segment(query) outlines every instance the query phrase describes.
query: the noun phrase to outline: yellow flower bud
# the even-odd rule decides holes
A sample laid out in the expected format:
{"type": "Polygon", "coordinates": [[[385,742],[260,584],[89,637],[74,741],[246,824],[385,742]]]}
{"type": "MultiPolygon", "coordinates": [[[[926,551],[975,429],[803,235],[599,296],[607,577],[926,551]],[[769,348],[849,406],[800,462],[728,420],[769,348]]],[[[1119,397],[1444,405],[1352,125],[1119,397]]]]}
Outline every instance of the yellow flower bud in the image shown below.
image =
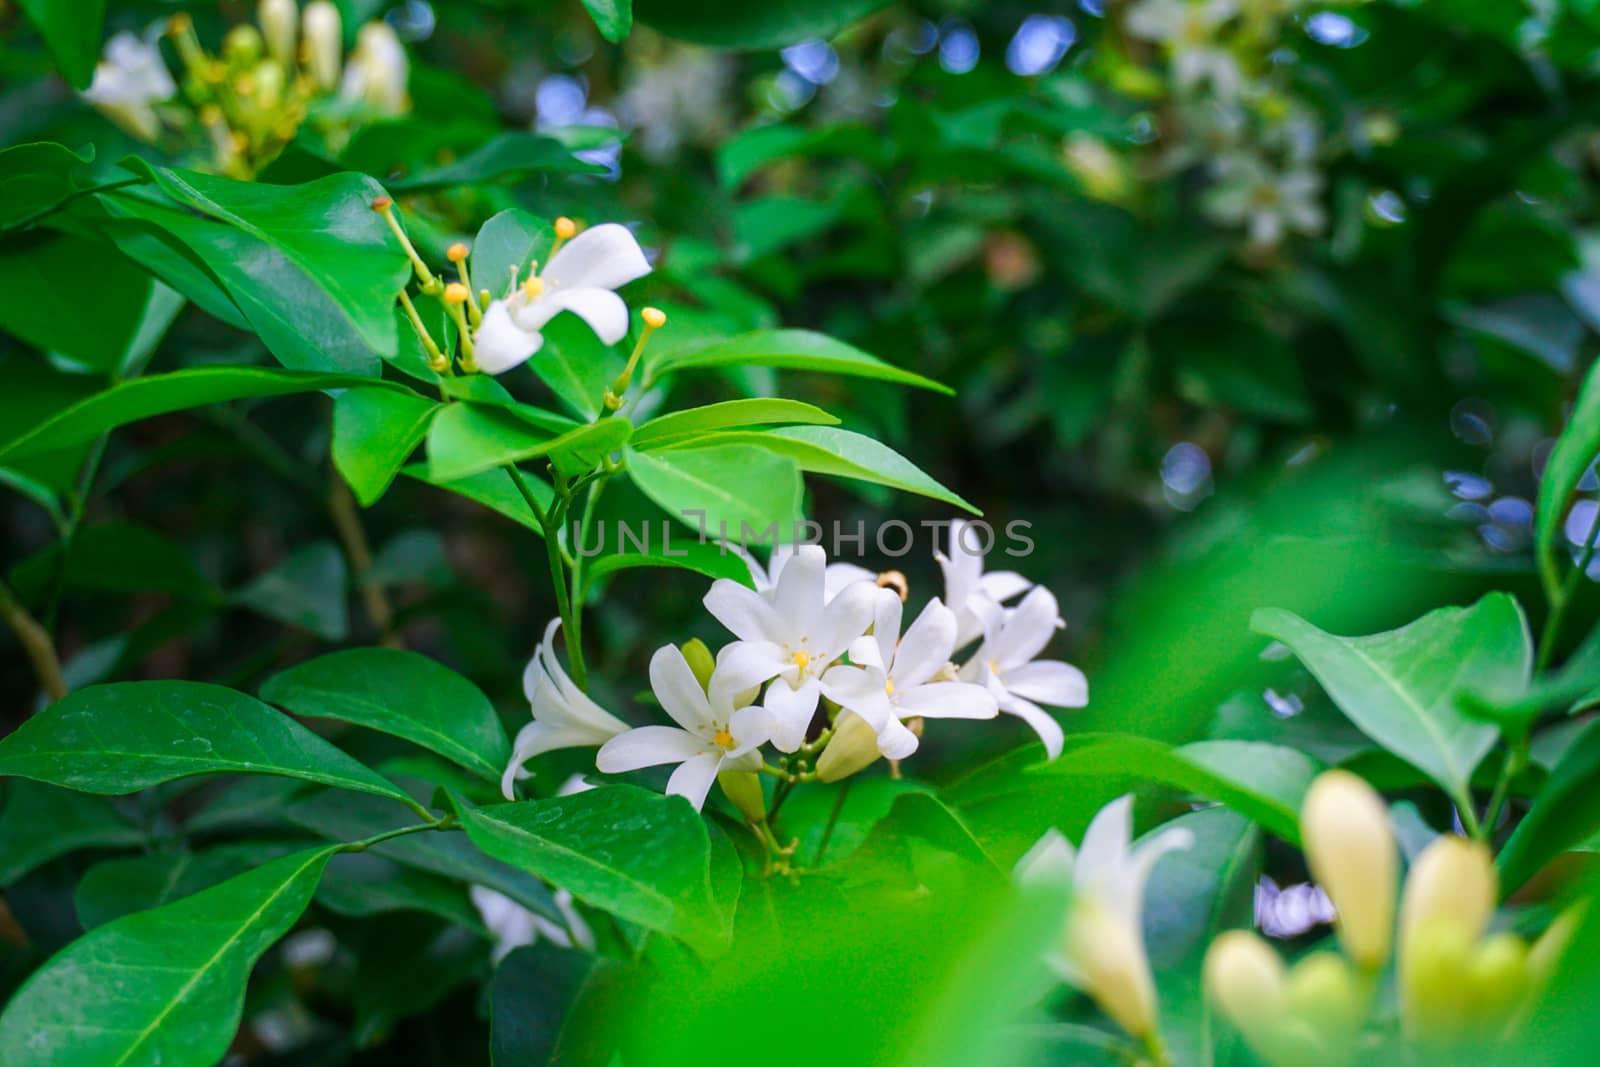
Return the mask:
{"type": "Polygon", "coordinates": [[[1253,931],[1232,930],[1219,935],[1212,943],[1204,960],[1203,981],[1205,990],[1222,1014],[1260,1051],[1264,1052],[1269,1032],[1278,1020],[1286,993],[1285,968],[1277,952],[1253,931]]]}
{"type": "Polygon", "coordinates": [[[1330,1048],[1343,1046],[1353,1039],[1366,1013],[1366,998],[1348,960],[1337,952],[1319,952],[1307,956],[1296,964],[1288,976],[1286,1001],[1288,1013],[1308,1023],[1330,1048]]]}
{"type": "Polygon", "coordinates": [[[1514,934],[1502,932],[1483,939],[1473,951],[1468,963],[1465,977],[1466,997],[1471,1007],[1474,1025],[1480,1030],[1492,1030],[1509,1017],[1528,990],[1529,950],[1527,944],[1514,934]]]}
{"type": "Polygon", "coordinates": [[[274,60],[285,67],[292,66],[295,56],[299,14],[295,0],[260,0],[258,18],[268,51],[274,60]]]}
{"type": "Polygon", "coordinates": [[[470,293],[466,286],[458,282],[451,282],[444,287],[443,298],[447,304],[458,305],[467,301],[470,297],[470,293]]]}
{"type": "Polygon", "coordinates": [[[342,30],[339,12],[332,0],[313,0],[303,10],[301,26],[305,62],[318,89],[323,92],[331,92],[338,86],[343,51],[342,30]]]}
{"type": "Polygon", "coordinates": [[[852,712],[841,712],[835,724],[834,733],[818,760],[816,769],[819,780],[829,783],[847,778],[868,766],[880,757],[876,731],[863,719],[852,712]]]}
{"type": "Polygon", "coordinates": [[[703,641],[697,638],[684,643],[681,648],[684,657],[702,688],[708,688],[715,665],[715,661],[709,649],[703,641]]]}
{"type": "Polygon", "coordinates": [[[1402,1023],[1406,1034],[1417,1038],[1440,1039],[1460,1032],[1472,1015],[1463,981],[1472,952],[1472,940],[1460,925],[1447,922],[1428,924],[1410,937],[1402,956],[1400,994],[1402,1023]]]}
{"type": "Polygon", "coordinates": [[[1336,928],[1346,953],[1363,969],[1376,970],[1387,961],[1392,947],[1398,868],[1398,849],[1383,800],[1362,778],[1344,770],[1329,770],[1315,779],[1304,801],[1300,821],[1304,848],[1311,872],[1336,909],[1336,928]]]}
{"type": "Polygon", "coordinates": [[[1446,835],[1438,838],[1419,854],[1407,877],[1400,913],[1400,975],[1403,986],[1407,968],[1407,956],[1412,942],[1425,936],[1425,931],[1434,926],[1449,926],[1458,930],[1469,944],[1477,941],[1489,922],[1497,897],[1497,880],[1491,856],[1486,846],[1455,835],[1446,835]]]}
{"type": "Polygon", "coordinates": [[[1156,994],[1140,932],[1136,925],[1113,913],[1092,898],[1080,895],[1073,901],[1067,936],[1067,955],[1082,976],[1084,988],[1107,1015],[1131,1036],[1143,1040],[1156,1032],[1157,1019],[1156,994]]]}
{"type": "Polygon", "coordinates": [[[564,216],[555,220],[554,229],[556,236],[562,240],[571,239],[577,233],[577,227],[573,220],[564,216]]]}
{"type": "Polygon", "coordinates": [[[743,771],[723,771],[718,774],[717,779],[725,795],[746,818],[754,822],[763,822],[766,816],[765,798],[758,773],[743,771]]]}
{"type": "Polygon", "coordinates": [[[259,59],[263,51],[263,41],[260,33],[254,26],[243,23],[233,27],[226,35],[223,42],[224,54],[231,59],[247,62],[259,59]]]}
{"type": "Polygon", "coordinates": [[[283,68],[268,64],[262,64],[255,73],[255,101],[261,110],[268,113],[276,112],[281,105],[285,86],[283,68]]]}

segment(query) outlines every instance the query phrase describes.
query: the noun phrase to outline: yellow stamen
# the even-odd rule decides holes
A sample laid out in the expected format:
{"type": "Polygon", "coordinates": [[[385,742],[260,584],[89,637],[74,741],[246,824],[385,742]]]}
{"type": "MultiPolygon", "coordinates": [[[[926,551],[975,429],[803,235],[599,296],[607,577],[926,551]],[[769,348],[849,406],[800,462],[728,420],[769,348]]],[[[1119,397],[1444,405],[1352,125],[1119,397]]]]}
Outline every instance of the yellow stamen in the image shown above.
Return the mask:
{"type": "Polygon", "coordinates": [[[991,658],[988,662],[987,666],[991,673],[998,673],[998,662],[997,658],[991,658]]]}
{"type": "Polygon", "coordinates": [[[794,652],[791,657],[791,662],[803,670],[809,665],[811,658],[807,652],[802,650],[794,652]]]}
{"type": "Polygon", "coordinates": [[[469,253],[468,247],[465,243],[457,242],[450,246],[447,252],[447,257],[451,262],[459,264],[466,260],[469,253]]]}
{"type": "MultiPolygon", "coordinates": [[[[555,220],[554,226],[555,238],[547,256],[552,260],[563,244],[577,234],[577,225],[569,218],[564,216],[555,220]]],[[[537,261],[532,266],[533,270],[537,271],[537,261]]]]}
{"type": "Polygon", "coordinates": [[[414,270],[425,291],[436,291],[438,284],[432,273],[418,254],[398,220],[393,210],[393,199],[388,196],[380,196],[373,201],[372,208],[384,216],[386,222],[399,241],[411,262],[414,270]]]}
{"type": "Polygon", "coordinates": [[[545,287],[544,281],[540,278],[535,276],[527,279],[522,285],[522,291],[529,300],[534,299],[541,295],[545,287]]]}
{"type": "Polygon", "coordinates": [[[466,302],[469,298],[470,294],[467,286],[459,282],[452,282],[445,286],[443,298],[446,303],[454,305],[466,302]]]}
{"type": "Polygon", "coordinates": [[[735,744],[734,739],[728,731],[724,729],[718,731],[714,736],[713,740],[715,744],[722,748],[729,749],[733,748],[735,744]]]}
{"type": "MultiPolygon", "coordinates": [[[[665,313],[654,307],[645,307],[641,312],[641,317],[647,328],[652,331],[664,325],[666,321],[665,313]]],[[[643,342],[641,337],[641,347],[643,342]]]]}
{"type": "Polygon", "coordinates": [[[885,690],[886,695],[892,696],[895,691],[895,685],[891,677],[886,679],[885,690]]]}

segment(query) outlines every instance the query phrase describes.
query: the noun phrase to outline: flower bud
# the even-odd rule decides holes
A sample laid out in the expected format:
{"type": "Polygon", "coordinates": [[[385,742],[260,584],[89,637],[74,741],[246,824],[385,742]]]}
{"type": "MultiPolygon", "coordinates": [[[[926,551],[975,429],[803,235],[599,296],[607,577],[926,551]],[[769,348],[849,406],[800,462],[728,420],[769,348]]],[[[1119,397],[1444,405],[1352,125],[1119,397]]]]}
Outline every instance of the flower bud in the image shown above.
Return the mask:
{"type": "Polygon", "coordinates": [[[1315,779],[1304,801],[1300,819],[1304,848],[1312,875],[1327,894],[1336,910],[1336,928],[1346,953],[1362,968],[1374,971],[1387,961],[1392,945],[1398,870],[1398,850],[1386,808],[1380,796],[1361,778],[1344,770],[1329,770],[1315,779]]]}
{"type": "Polygon", "coordinates": [[[1289,1014],[1310,1024],[1330,1047],[1342,1046],[1353,1038],[1365,1015],[1366,1003],[1356,976],[1347,960],[1337,952],[1318,952],[1307,956],[1297,963],[1288,975],[1286,1001],[1289,1014]]]}
{"type": "MultiPolygon", "coordinates": [[[[710,680],[715,668],[715,661],[709,649],[703,641],[697,638],[684,643],[681,647],[682,654],[702,688],[709,689],[710,680]]],[[[736,706],[742,707],[751,702],[747,701],[736,706]]]]}
{"type": "Polygon", "coordinates": [[[1220,934],[1212,943],[1205,958],[1203,970],[1203,987],[1222,1014],[1259,1050],[1264,1050],[1266,1036],[1278,1020],[1286,992],[1285,968],[1276,951],[1253,931],[1231,930],[1220,934]]]}
{"type": "Polygon", "coordinates": [[[409,107],[408,95],[409,65],[404,48],[391,27],[384,21],[371,21],[360,27],[356,46],[341,94],[348,98],[357,98],[373,109],[387,115],[403,114],[409,107]]]}
{"type": "Polygon", "coordinates": [[[1107,1015],[1132,1037],[1143,1040],[1156,1033],[1157,1019],[1156,994],[1139,928],[1090,897],[1080,895],[1074,899],[1068,929],[1067,957],[1083,979],[1084,988],[1107,1015]]]}
{"type": "Polygon", "coordinates": [[[303,11],[301,26],[305,64],[309,68],[316,87],[323,92],[330,92],[338,85],[343,49],[341,22],[337,7],[329,0],[312,0],[303,11]]]}
{"type": "Polygon", "coordinates": [[[816,769],[819,780],[829,783],[847,778],[868,766],[880,757],[876,731],[863,719],[852,712],[841,712],[832,737],[818,760],[816,769]]]}
{"type": "Polygon", "coordinates": [[[1468,963],[1465,977],[1466,997],[1471,1007],[1474,1025],[1481,1030],[1497,1028],[1515,1009],[1528,989],[1529,951],[1527,944],[1514,934],[1502,932],[1484,939],[1474,949],[1468,963]]]}
{"type": "Polygon", "coordinates": [[[1469,944],[1476,942],[1485,929],[1492,914],[1497,896],[1497,881],[1491,856],[1485,845],[1454,835],[1445,835],[1435,840],[1418,856],[1407,877],[1400,914],[1400,974],[1403,987],[1408,966],[1407,957],[1412,943],[1426,936],[1425,931],[1434,926],[1448,926],[1458,930],[1469,944]]]}
{"type": "Polygon", "coordinates": [[[766,817],[765,799],[759,776],[755,772],[735,771],[723,771],[718,774],[717,779],[725,795],[746,818],[754,822],[763,822],[766,817]]]}
{"type": "Polygon", "coordinates": [[[259,59],[263,51],[263,43],[261,35],[255,27],[246,23],[242,23],[229,30],[224,39],[223,46],[224,53],[229,59],[249,63],[259,59]]]}
{"type": "Polygon", "coordinates": [[[1403,1029],[1411,1037],[1439,1039],[1458,1033],[1471,1017],[1463,981],[1472,952],[1471,939],[1460,926],[1452,923],[1428,924],[1409,939],[1402,957],[1402,973],[1399,992],[1403,1029]]]}
{"type": "Polygon", "coordinates": [[[275,61],[285,67],[293,66],[295,57],[295,49],[298,32],[299,13],[295,0],[261,0],[258,9],[258,19],[268,52],[275,61]]]}
{"type": "Polygon", "coordinates": [[[259,108],[265,112],[276,112],[282,104],[285,87],[285,77],[282,67],[263,63],[255,72],[255,90],[254,99],[259,108]]]}

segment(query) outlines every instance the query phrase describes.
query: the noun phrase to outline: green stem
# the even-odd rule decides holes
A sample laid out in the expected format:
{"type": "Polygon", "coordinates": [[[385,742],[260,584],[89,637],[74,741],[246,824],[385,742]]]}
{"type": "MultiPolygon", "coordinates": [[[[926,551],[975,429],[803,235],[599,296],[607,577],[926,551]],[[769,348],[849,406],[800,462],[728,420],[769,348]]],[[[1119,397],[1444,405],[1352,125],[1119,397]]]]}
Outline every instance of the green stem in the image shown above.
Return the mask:
{"type": "Polygon", "coordinates": [[[541,526],[559,613],[567,634],[567,645],[572,678],[580,689],[587,690],[587,670],[582,650],[580,628],[582,622],[575,617],[567,583],[567,574],[559,539],[563,508],[554,505],[548,511],[539,504],[525,478],[514,463],[505,466],[514,484],[541,526]]]}
{"type": "Polygon", "coordinates": [[[839,788],[821,839],[818,848],[814,864],[820,867],[831,839],[831,837],[839,818],[852,782],[854,778],[846,778],[839,788]]]}
{"type": "Polygon", "coordinates": [[[570,599],[573,611],[573,627],[569,640],[574,645],[581,643],[584,602],[584,591],[587,561],[583,551],[592,529],[599,499],[607,484],[607,476],[603,476],[594,481],[585,500],[578,528],[572,564],[570,599]]]}
{"type": "Polygon", "coordinates": [[[1502,809],[1508,798],[1511,781],[1522,769],[1525,764],[1527,753],[1527,742],[1525,737],[1513,743],[1507,753],[1483,819],[1483,830],[1485,835],[1492,834],[1502,809]]]}
{"type": "Polygon", "coordinates": [[[455,815],[448,815],[442,818],[434,818],[430,812],[418,805],[411,805],[428,821],[422,824],[399,828],[374,835],[370,837],[343,845],[340,850],[346,852],[361,852],[390,839],[426,831],[443,831],[456,829],[458,825],[455,815]]]}
{"type": "Polygon", "coordinates": [[[1472,839],[1482,841],[1486,840],[1484,831],[1474,811],[1469,790],[1465,796],[1455,798],[1457,808],[1463,827],[1472,839]]]}
{"type": "Polygon", "coordinates": [[[1551,611],[1541,634],[1536,663],[1536,671],[1542,671],[1547,668],[1554,654],[1560,629],[1567,609],[1587,571],[1596,553],[1597,543],[1600,539],[1600,507],[1596,508],[1595,517],[1576,565],[1568,573],[1558,592],[1551,602],[1551,611]]]}
{"type": "Polygon", "coordinates": [[[34,213],[3,229],[8,232],[28,227],[58,211],[77,200],[92,195],[108,192],[135,185],[145,184],[146,178],[130,178],[77,190],[50,206],[34,213]]]}

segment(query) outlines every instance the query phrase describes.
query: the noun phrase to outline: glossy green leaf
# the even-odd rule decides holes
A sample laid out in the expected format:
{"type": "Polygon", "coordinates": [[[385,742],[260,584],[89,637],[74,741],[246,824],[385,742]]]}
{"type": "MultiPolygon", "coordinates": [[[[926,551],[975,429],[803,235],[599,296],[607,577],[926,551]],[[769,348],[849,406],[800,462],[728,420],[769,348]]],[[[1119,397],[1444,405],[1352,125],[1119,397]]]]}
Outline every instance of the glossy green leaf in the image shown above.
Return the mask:
{"type": "Polygon", "coordinates": [[[1457,707],[1460,696],[1473,691],[1517,693],[1526,687],[1532,668],[1532,644],[1520,606],[1508,594],[1489,594],[1470,608],[1440,608],[1400,629],[1364,637],[1340,637],[1323,632],[1292,613],[1274,609],[1257,611],[1251,628],[1286,644],[1302,661],[1350,720],[1372,739],[1428,775],[1460,803],[1468,800],[1471,774],[1495,742],[1497,728],[1469,718],[1457,707]]]}
{"type": "Polygon", "coordinates": [[[231,602],[287,624],[301,627],[330,641],[342,640],[348,632],[348,577],[345,557],[332,541],[320,541],[300,548],[232,594],[231,602]]]}
{"type": "Polygon", "coordinates": [[[101,49],[101,37],[106,8],[106,0],[19,0],[19,4],[37,29],[48,47],[62,75],[72,88],[81,90],[87,88],[92,80],[101,49]]]}
{"type": "Polygon", "coordinates": [[[1496,858],[1502,894],[1509,895],[1540,871],[1551,860],[1600,832],[1600,722],[1590,722],[1557,763],[1525,817],[1520,822],[1496,858]]]}
{"type": "Polygon", "coordinates": [[[749,578],[748,568],[740,558],[717,545],[699,540],[668,520],[663,520],[660,526],[635,535],[647,540],[644,548],[640,550],[632,540],[621,545],[607,546],[616,549],[609,554],[598,556],[588,563],[584,571],[585,588],[601,578],[629,569],[649,567],[666,567],[691,571],[712,578],[728,578],[748,585],[749,578]]]}
{"type": "Polygon", "coordinates": [[[789,423],[827,426],[838,425],[839,419],[812,404],[780,398],[753,398],[710,404],[660,416],[636,427],[630,443],[637,449],[649,449],[665,446],[675,441],[714,431],[743,427],[789,423]]]}
{"type": "Polygon", "coordinates": [[[611,348],[602,343],[585,322],[572,313],[562,313],[550,321],[542,332],[546,343],[528,360],[528,366],[572,412],[585,421],[593,421],[601,416],[604,396],[625,366],[625,360],[611,348]]]}
{"type": "Polygon", "coordinates": [[[930,379],[894,366],[836,339],[811,331],[788,329],[756,331],[706,345],[674,348],[647,362],[651,381],[665,374],[688,369],[761,366],[875,379],[951,394],[951,389],[930,379]]]}
{"type": "Polygon", "coordinates": [[[244,694],[213,684],[183,681],[142,681],[91,686],[68,695],[28,720],[0,742],[0,775],[13,775],[92,793],[122,794],[190,776],[217,773],[243,773],[277,775],[410,802],[401,790],[285,715],[244,694]]]}
{"type": "Polygon", "coordinates": [[[681,798],[665,796],[631,786],[615,785],[563,797],[462,810],[462,819],[470,837],[485,852],[567,890],[584,902],[651,929],[662,931],[705,948],[726,941],[728,917],[718,909],[710,881],[711,844],[700,815],[681,798]]]}
{"type": "Polygon", "coordinates": [[[582,1024],[595,1021],[580,1012],[585,1001],[600,999],[617,977],[618,965],[584,952],[563,949],[543,940],[513,951],[497,967],[490,993],[491,1055],[494,1067],[546,1067],[553,1064],[594,1064],[611,1062],[610,1054],[590,1055],[592,1039],[607,1029],[603,1023],[596,1028],[582,1024]]]}
{"type": "Polygon", "coordinates": [[[547,455],[551,462],[575,471],[586,470],[598,463],[601,457],[625,444],[631,428],[625,419],[613,417],[552,437],[505,409],[459,402],[445,407],[432,421],[427,433],[429,470],[432,481],[457,481],[509,464],[547,455]]]}
{"type": "Polygon", "coordinates": [[[393,355],[397,342],[397,324],[391,310],[397,295],[412,275],[409,260],[373,203],[387,194],[377,182],[363,175],[343,174],[296,186],[277,186],[231,180],[190,171],[153,167],[133,158],[126,165],[154,181],[173,200],[242,231],[278,250],[328,294],[367,344],[380,354],[393,355]]]}
{"type": "Polygon", "coordinates": [[[5,784],[4,807],[0,809],[0,840],[5,846],[0,852],[0,887],[5,887],[48,861],[81,849],[133,847],[145,842],[145,832],[125,818],[112,803],[102,798],[31,782],[20,778],[5,784]]]}
{"type": "Polygon", "coordinates": [[[535,173],[593,174],[605,172],[605,167],[578,159],[567,145],[551,137],[522,132],[505,132],[496,135],[455,161],[421,170],[414,174],[390,180],[388,185],[397,192],[419,192],[455,186],[486,182],[502,177],[535,173]]]}
{"type": "Polygon", "coordinates": [[[223,1058],[239,1025],[249,973],[263,953],[292,927],[308,904],[334,847],[293,854],[165,907],[122,917],[83,936],[46,962],[15,995],[0,1018],[0,1062],[55,1067],[117,1064],[123,1067],[209,1067],[223,1058]]]}
{"type": "Polygon", "coordinates": [[[341,393],[335,401],[331,451],[334,463],[362,506],[369,506],[379,500],[425,436],[428,426],[441,405],[422,397],[396,390],[357,388],[341,393]]]}
{"type": "Polygon", "coordinates": [[[1560,569],[1557,562],[1563,540],[1563,525],[1569,500],[1582,477],[1600,454],[1600,361],[1588,371],[1567,425],[1551,450],[1540,485],[1536,514],[1536,549],[1541,576],[1547,596],[1554,598],[1560,586],[1560,569]]]}
{"type": "Polygon", "coordinates": [[[13,227],[54,207],[76,191],[75,173],[84,165],[93,161],[95,154],[93,145],[86,145],[82,155],[56,142],[32,142],[13,146],[0,150],[0,231],[13,227]]]}
{"type": "Polygon", "coordinates": [[[543,262],[553,242],[553,223],[519,208],[510,208],[493,215],[482,224],[471,247],[469,264],[474,284],[479,289],[487,288],[495,298],[505,293],[515,267],[519,281],[528,278],[530,262],[543,262]]]}
{"type": "Polygon", "coordinates": [[[316,900],[319,905],[342,915],[361,918],[400,912],[417,912],[427,914],[473,931],[481,936],[485,934],[481,917],[471,902],[466,885],[440,876],[404,866],[370,852],[340,854],[330,863],[327,876],[318,890],[316,900]]]}
{"type": "Polygon", "coordinates": [[[86,931],[128,915],[158,907],[209,888],[295,850],[294,846],[273,842],[227,845],[201,851],[166,852],[110,859],[94,865],[79,882],[73,896],[76,913],[86,931]]]}
{"type": "MultiPolygon", "coordinates": [[[[402,474],[457,494],[472,500],[541,535],[542,529],[508,472],[502,469],[490,470],[461,479],[440,479],[433,476],[426,464],[416,464],[402,469],[402,474]]],[[[554,491],[547,482],[524,472],[523,479],[542,509],[548,510],[554,499],[554,491]]]]}
{"type": "Polygon", "coordinates": [[[583,4],[602,35],[608,42],[619,43],[627,37],[632,27],[632,0],[583,0],[583,4]]]}
{"type": "Polygon", "coordinates": [[[195,566],[191,554],[176,542],[151,529],[128,522],[107,522],[85,527],[68,548],[59,542],[19,564],[9,576],[19,593],[29,597],[38,596],[59,579],[67,588],[122,593],[159,592],[193,601],[220,601],[220,592],[195,566]]]}
{"type": "Polygon", "coordinates": [[[151,290],[150,276],[98,241],[61,233],[31,233],[9,239],[0,250],[0,290],[11,295],[0,303],[0,328],[44,352],[60,352],[98,371],[116,371],[143,318],[151,290]],[[92,268],[94,314],[84,314],[85,274],[92,268]]]}
{"type": "Polygon", "coordinates": [[[636,486],[669,515],[715,540],[773,540],[761,533],[776,522],[780,535],[789,531],[802,516],[802,484],[798,465],[788,456],[737,446],[715,446],[643,452],[629,448],[626,453],[628,474],[636,486]]]}
{"type": "Polygon", "coordinates": [[[135,421],[195,407],[253,397],[268,397],[370,384],[370,380],[352,376],[263,367],[202,367],[133,379],[88,397],[19,430],[0,446],[0,459],[32,455],[96,437],[101,433],[135,421]]]}
{"type": "Polygon", "coordinates": [[[634,15],[637,20],[665,34],[708,46],[757,50],[777,49],[810,38],[827,38],[885,5],[886,0],[774,0],[757,6],[724,0],[688,5],[674,3],[669,0],[635,0],[634,15]]]}
{"type": "Polygon", "coordinates": [[[403,738],[447,758],[489,780],[498,781],[510,757],[510,746],[493,705],[475,684],[426,656],[414,652],[387,648],[362,648],[335,652],[298,665],[269,678],[261,687],[260,698],[302,717],[335,718],[403,738]]]}

